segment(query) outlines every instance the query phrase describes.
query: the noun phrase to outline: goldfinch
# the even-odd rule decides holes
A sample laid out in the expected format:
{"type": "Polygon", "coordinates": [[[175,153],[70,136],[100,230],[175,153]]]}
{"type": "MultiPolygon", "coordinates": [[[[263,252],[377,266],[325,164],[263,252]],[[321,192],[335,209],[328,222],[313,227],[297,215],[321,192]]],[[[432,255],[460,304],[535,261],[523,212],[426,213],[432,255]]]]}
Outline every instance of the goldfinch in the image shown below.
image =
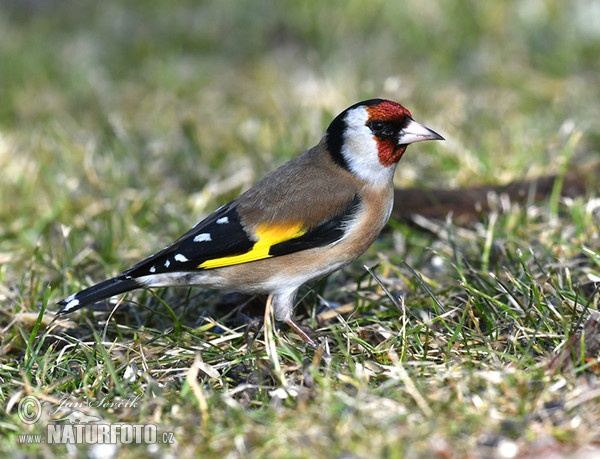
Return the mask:
{"type": "Polygon", "coordinates": [[[380,98],[357,103],[344,111],[334,119],[317,145],[276,169],[236,199],[216,210],[169,246],[112,278],[73,294],[59,302],[59,317],[101,300],[139,288],[175,286],[195,286],[247,293],[269,293],[276,320],[285,322],[310,344],[315,343],[292,319],[295,298],[300,285],[334,272],[358,257],[373,243],[390,217],[394,199],[393,178],[397,164],[409,144],[429,140],[443,140],[442,136],[413,120],[410,112],[398,103],[380,98]]]}

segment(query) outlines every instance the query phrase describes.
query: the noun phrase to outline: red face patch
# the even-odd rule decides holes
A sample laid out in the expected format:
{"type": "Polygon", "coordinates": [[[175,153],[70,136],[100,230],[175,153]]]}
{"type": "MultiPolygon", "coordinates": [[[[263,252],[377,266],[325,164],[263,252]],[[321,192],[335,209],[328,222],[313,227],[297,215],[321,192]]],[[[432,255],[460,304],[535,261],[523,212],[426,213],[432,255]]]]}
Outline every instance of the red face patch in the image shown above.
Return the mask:
{"type": "MultiPolygon", "coordinates": [[[[384,101],[378,104],[370,106],[366,108],[369,115],[369,121],[376,120],[391,123],[396,123],[399,125],[403,123],[406,116],[412,117],[410,112],[406,108],[399,104],[392,101],[384,101]]],[[[378,146],[378,157],[381,164],[385,167],[389,167],[398,162],[401,158],[406,149],[406,146],[399,146],[390,138],[384,139],[374,136],[378,146]]]]}
{"type": "Polygon", "coordinates": [[[406,150],[407,146],[405,145],[399,146],[395,144],[392,140],[388,139],[383,140],[381,139],[376,139],[378,146],[378,157],[381,164],[385,167],[389,167],[393,165],[399,161],[406,150]]]}
{"type": "Polygon", "coordinates": [[[401,122],[404,118],[406,116],[412,117],[411,113],[403,106],[395,102],[386,100],[378,104],[367,107],[367,111],[371,120],[378,120],[390,122],[396,121],[401,122]]]}

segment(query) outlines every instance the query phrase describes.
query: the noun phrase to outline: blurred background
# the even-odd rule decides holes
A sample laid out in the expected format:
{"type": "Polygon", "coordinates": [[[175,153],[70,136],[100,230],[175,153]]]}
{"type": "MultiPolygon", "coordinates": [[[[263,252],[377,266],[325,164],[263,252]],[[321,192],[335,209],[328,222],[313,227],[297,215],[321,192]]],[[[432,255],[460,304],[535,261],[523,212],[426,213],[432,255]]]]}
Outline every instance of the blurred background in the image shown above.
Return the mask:
{"type": "MultiPolygon", "coordinates": [[[[400,102],[412,111],[414,118],[444,135],[448,141],[423,144],[408,150],[397,173],[398,184],[428,187],[459,187],[476,183],[494,184],[553,172],[568,159],[574,166],[597,161],[600,141],[600,0],[514,0],[494,2],[448,0],[444,2],[353,0],[343,2],[242,0],[236,1],[4,0],[0,7],[0,253],[4,274],[26,266],[36,247],[42,246],[39,262],[58,275],[74,254],[89,256],[78,250],[92,243],[104,262],[134,258],[163,246],[166,241],[288,159],[318,142],[331,118],[358,100],[383,96],[400,102]],[[70,230],[81,235],[71,252],[59,252],[70,230]]],[[[20,269],[7,277],[20,278],[20,269]]]]}

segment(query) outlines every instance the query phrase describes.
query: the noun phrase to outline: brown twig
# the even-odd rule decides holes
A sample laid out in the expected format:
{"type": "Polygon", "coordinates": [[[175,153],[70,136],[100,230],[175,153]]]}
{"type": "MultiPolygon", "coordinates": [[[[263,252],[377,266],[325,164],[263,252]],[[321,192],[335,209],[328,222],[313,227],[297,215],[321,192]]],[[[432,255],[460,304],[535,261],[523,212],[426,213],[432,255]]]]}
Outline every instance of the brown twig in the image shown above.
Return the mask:
{"type": "MultiPolygon", "coordinates": [[[[418,214],[426,217],[443,219],[451,212],[456,221],[463,223],[468,223],[479,219],[481,215],[490,210],[490,195],[505,196],[512,202],[524,203],[540,201],[549,197],[557,180],[557,175],[548,175],[536,179],[513,182],[509,184],[500,186],[477,186],[461,189],[445,189],[395,188],[395,200],[392,217],[400,221],[411,221],[413,215],[418,214]]],[[[561,192],[561,196],[572,197],[580,196],[600,189],[600,184],[597,179],[600,172],[600,162],[591,166],[578,168],[565,174],[561,192]]]]}

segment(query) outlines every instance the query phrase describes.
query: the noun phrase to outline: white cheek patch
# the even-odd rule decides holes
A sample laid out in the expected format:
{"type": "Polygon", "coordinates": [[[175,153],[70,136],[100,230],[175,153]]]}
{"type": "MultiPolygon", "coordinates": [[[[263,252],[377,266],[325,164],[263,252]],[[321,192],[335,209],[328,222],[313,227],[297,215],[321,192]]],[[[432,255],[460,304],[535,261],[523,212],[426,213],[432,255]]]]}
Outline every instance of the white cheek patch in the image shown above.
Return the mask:
{"type": "Polygon", "coordinates": [[[212,240],[211,235],[208,233],[203,233],[196,235],[193,239],[194,242],[208,242],[212,240]]]}
{"type": "Polygon", "coordinates": [[[345,118],[346,128],[343,139],[344,143],[341,151],[351,171],[360,178],[368,182],[376,184],[383,185],[386,180],[392,180],[395,169],[395,165],[388,167],[383,166],[379,160],[378,151],[378,144],[367,124],[369,116],[365,107],[357,107],[347,113],[345,118]]]}

